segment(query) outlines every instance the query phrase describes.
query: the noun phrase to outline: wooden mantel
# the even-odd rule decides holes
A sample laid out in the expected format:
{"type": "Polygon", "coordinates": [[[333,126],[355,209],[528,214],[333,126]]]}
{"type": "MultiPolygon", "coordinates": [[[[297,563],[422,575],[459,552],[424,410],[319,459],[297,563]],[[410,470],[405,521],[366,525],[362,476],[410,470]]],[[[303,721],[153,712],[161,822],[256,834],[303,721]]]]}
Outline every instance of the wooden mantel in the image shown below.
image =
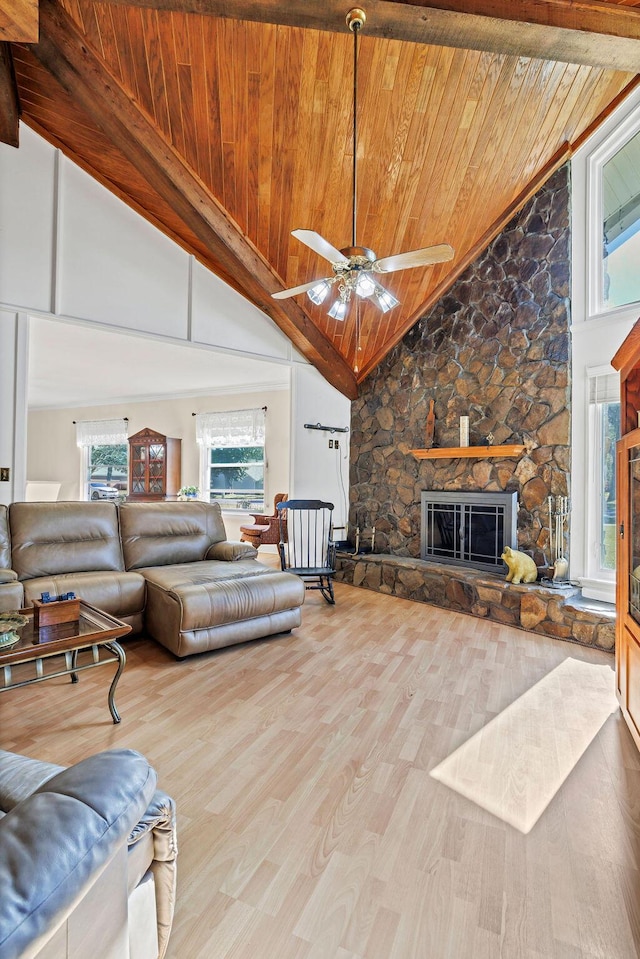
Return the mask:
{"type": "Polygon", "coordinates": [[[418,459],[470,458],[509,457],[519,457],[527,450],[527,445],[511,444],[502,445],[434,448],[410,450],[410,452],[418,459]]]}

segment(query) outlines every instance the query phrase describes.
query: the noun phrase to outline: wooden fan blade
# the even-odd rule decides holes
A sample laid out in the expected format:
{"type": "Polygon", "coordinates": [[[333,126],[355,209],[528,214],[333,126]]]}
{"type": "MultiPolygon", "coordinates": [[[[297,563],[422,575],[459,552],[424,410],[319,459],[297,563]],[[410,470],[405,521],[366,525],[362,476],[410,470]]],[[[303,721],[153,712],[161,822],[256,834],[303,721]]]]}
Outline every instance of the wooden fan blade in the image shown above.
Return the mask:
{"type": "Polygon", "coordinates": [[[306,245],[315,252],[332,263],[339,263],[348,262],[348,257],[332,245],[319,234],[314,231],[301,229],[292,230],[292,235],[306,245]]]}
{"type": "Polygon", "coordinates": [[[313,280],[300,286],[271,294],[272,298],[282,299],[297,295],[306,292],[315,286],[323,282],[333,284],[336,278],[334,277],[327,278],[322,278],[313,280]]]}
{"type": "Polygon", "coordinates": [[[389,256],[375,261],[372,268],[375,272],[386,273],[409,268],[429,265],[447,261],[452,259],[455,253],[454,249],[449,244],[441,244],[426,248],[389,256]]]}

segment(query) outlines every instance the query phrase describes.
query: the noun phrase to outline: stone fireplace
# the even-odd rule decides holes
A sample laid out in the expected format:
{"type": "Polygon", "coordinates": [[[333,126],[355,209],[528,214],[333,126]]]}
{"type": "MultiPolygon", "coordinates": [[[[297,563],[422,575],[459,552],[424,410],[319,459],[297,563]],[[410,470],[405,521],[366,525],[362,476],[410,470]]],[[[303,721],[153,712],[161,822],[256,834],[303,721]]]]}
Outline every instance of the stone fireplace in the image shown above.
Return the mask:
{"type": "MultiPolygon", "coordinates": [[[[501,494],[517,501],[516,547],[529,553],[538,567],[550,566],[547,497],[570,496],[570,303],[569,164],[557,171],[437,303],[413,327],[362,384],[360,396],[351,406],[350,541],[359,526],[361,542],[369,542],[375,527],[374,549],[370,555],[340,554],[337,579],[421,602],[431,603],[564,639],[612,650],[614,641],[614,614],[604,610],[584,610],[579,588],[505,583],[506,566],[478,569],[461,566],[458,557],[435,556],[425,562],[422,527],[422,492],[427,490],[450,494],[501,494]],[[470,447],[487,447],[475,456],[458,456],[460,416],[470,417],[470,447]],[[431,399],[435,407],[435,457],[416,456],[425,447],[425,428],[431,399]],[[497,447],[521,445],[519,452],[507,455],[497,447]]],[[[570,556],[568,530],[563,543],[564,556],[570,556]]]]}

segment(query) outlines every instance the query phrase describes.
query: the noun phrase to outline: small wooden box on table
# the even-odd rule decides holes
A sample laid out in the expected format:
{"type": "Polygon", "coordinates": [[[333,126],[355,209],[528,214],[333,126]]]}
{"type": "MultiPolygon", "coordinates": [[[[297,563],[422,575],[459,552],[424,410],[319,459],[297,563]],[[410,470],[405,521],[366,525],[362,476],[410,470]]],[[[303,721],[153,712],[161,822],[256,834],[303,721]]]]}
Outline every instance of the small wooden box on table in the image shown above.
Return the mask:
{"type": "Polygon", "coordinates": [[[45,602],[38,600],[33,600],[33,623],[35,629],[78,621],[80,617],[80,600],[75,598],[65,600],[45,602]]]}

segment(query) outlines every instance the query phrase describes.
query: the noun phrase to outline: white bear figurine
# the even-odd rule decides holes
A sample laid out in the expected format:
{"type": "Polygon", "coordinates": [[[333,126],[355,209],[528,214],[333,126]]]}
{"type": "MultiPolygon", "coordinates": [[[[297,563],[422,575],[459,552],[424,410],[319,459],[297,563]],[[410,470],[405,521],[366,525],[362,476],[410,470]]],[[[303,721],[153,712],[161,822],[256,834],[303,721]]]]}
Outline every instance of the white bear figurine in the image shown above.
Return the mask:
{"type": "Polygon", "coordinates": [[[509,547],[505,547],[501,557],[508,567],[509,571],[506,576],[506,582],[512,582],[513,584],[526,583],[532,583],[536,581],[538,576],[537,568],[532,558],[525,553],[520,551],[513,550],[509,547]]]}

